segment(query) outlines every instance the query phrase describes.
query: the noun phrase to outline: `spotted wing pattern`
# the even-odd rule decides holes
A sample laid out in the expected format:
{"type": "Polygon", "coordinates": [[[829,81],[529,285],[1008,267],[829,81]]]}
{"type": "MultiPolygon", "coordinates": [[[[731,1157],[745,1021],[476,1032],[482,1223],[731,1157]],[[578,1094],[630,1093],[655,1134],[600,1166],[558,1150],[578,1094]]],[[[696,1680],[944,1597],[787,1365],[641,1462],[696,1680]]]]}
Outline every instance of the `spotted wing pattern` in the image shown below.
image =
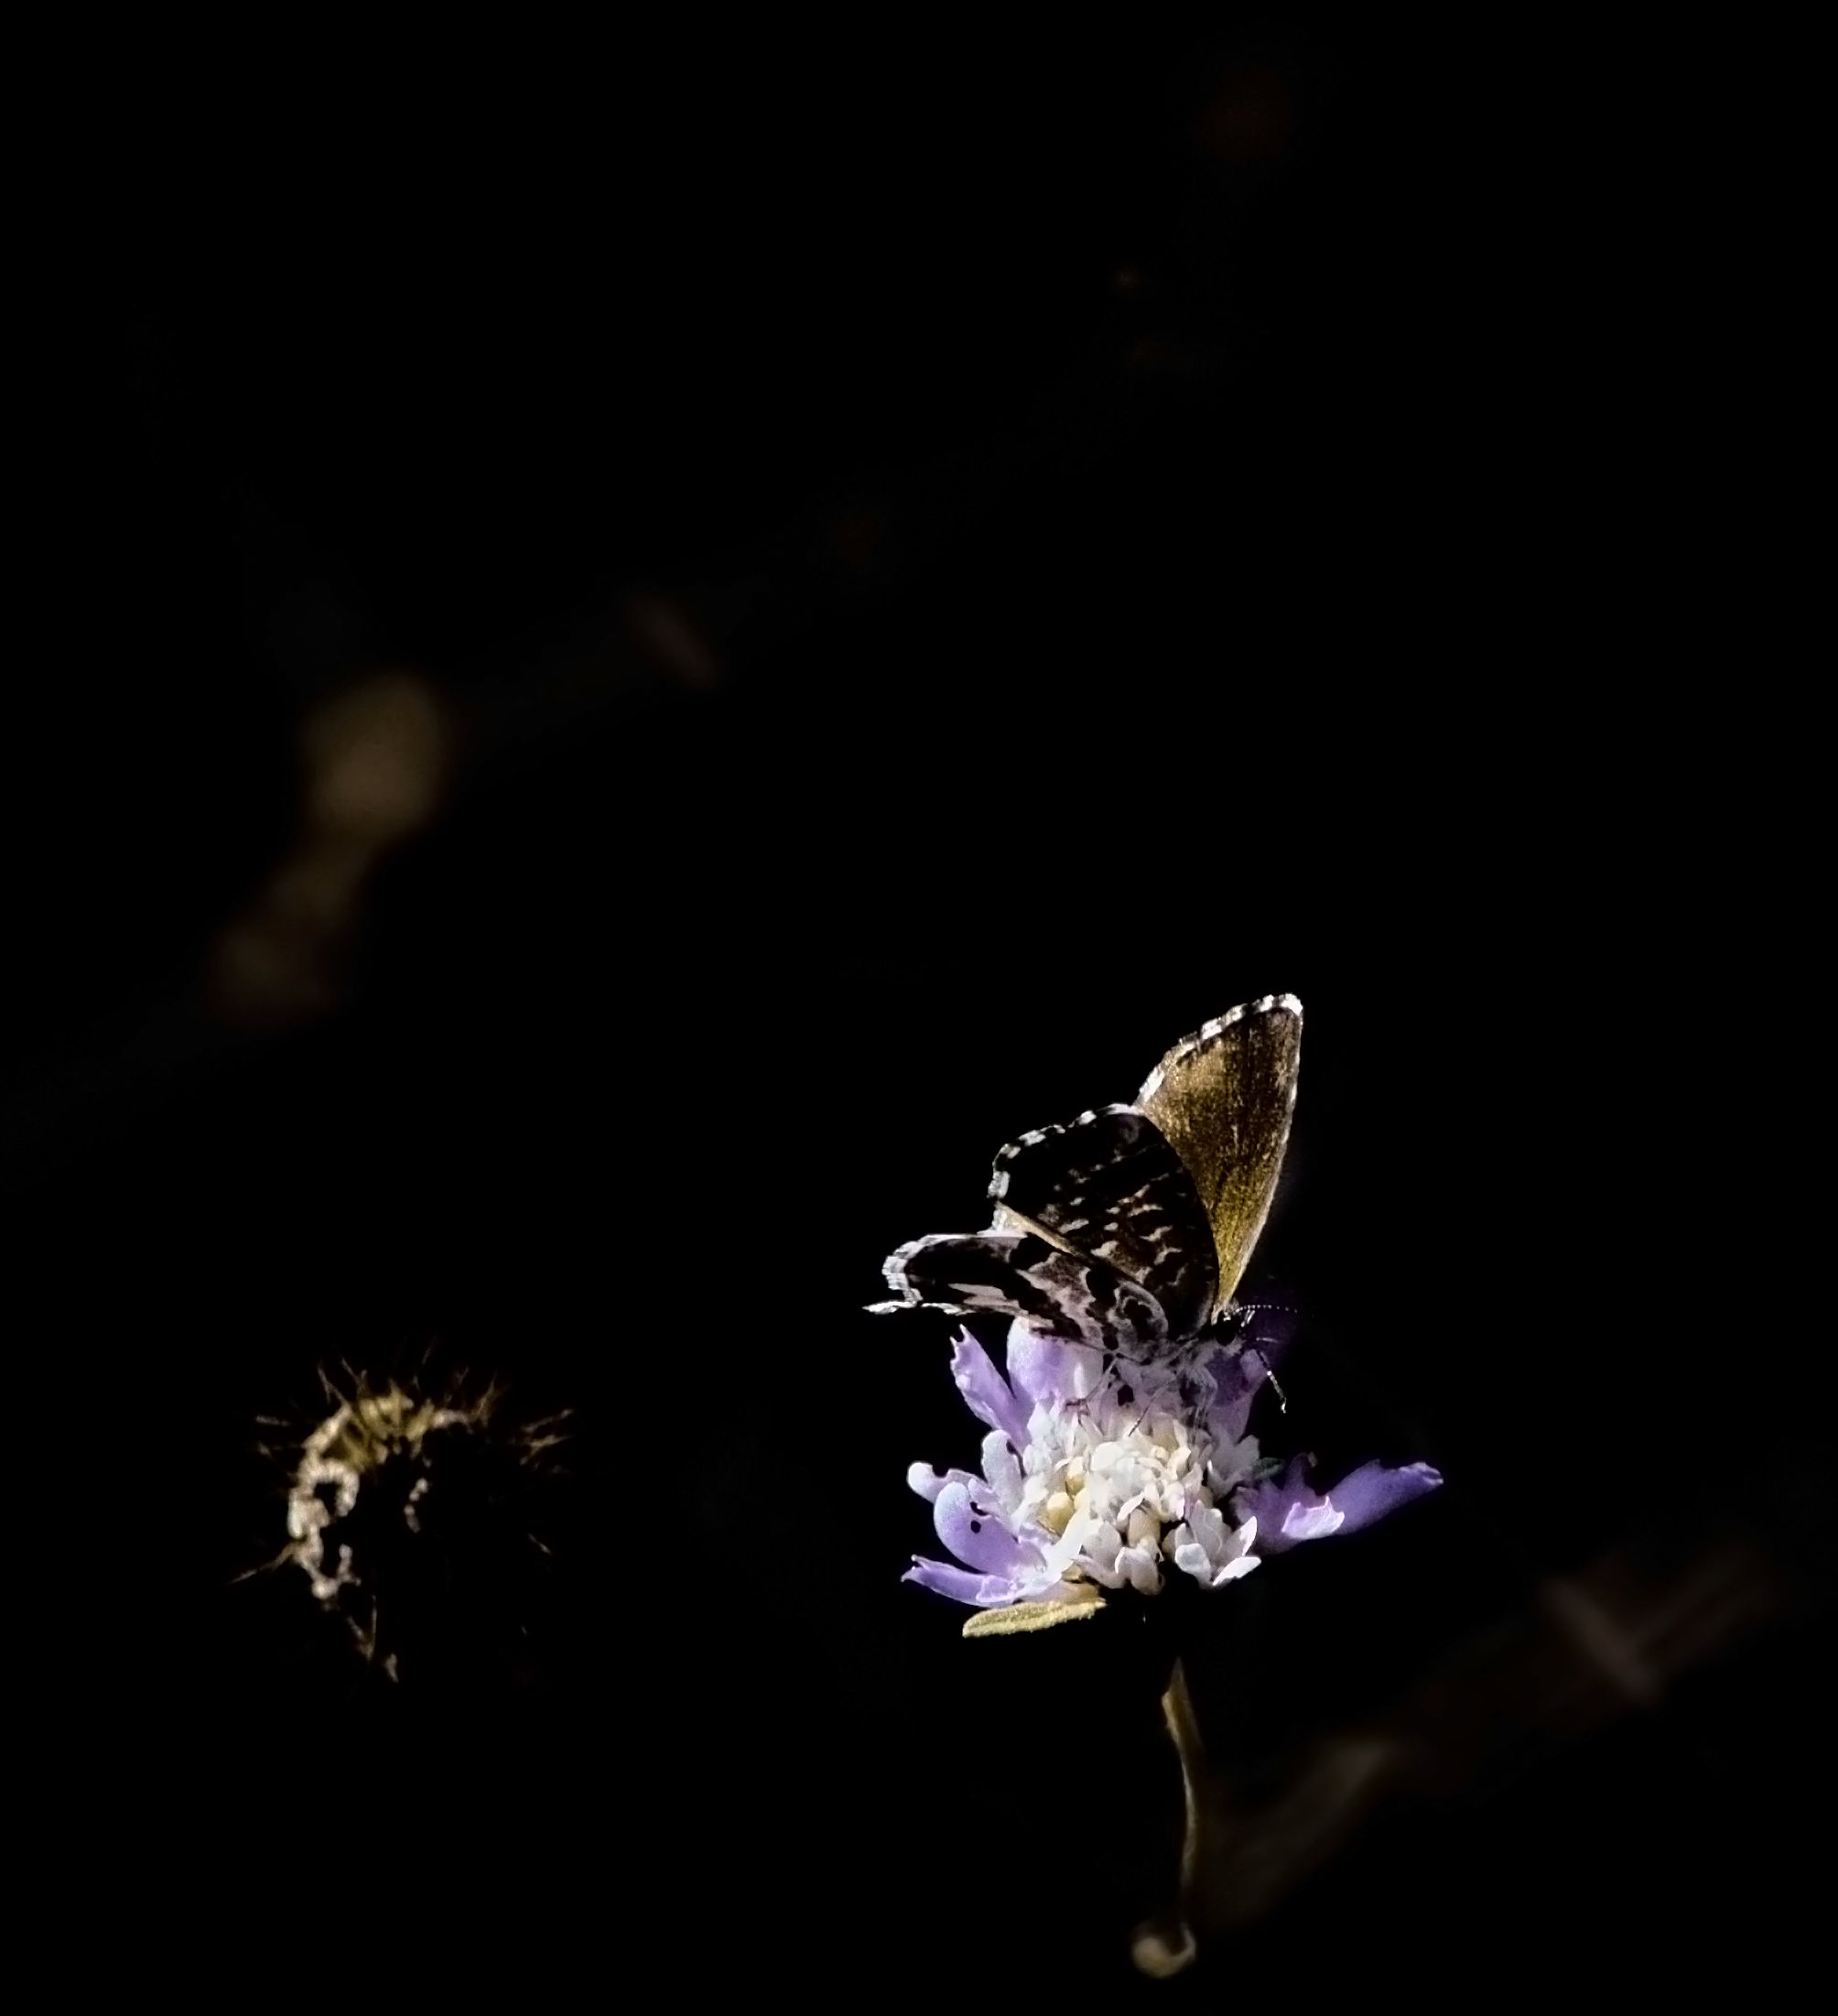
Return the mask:
{"type": "Polygon", "coordinates": [[[929,1306],[957,1315],[986,1312],[1026,1319],[1052,1335],[1099,1347],[1141,1362],[1170,1358],[1227,1311],[1269,1212],[1287,1142],[1296,1088],[1302,1009],[1293,997],[1280,994],[1235,1007],[1173,1048],[1145,1083],[1134,1107],[1112,1106],[1023,1136],[999,1153],[990,1186],[995,1221],[982,1233],[930,1236],[901,1247],[885,1264],[886,1277],[898,1300],[874,1306],[879,1312],[929,1306]]]}
{"type": "Polygon", "coordinates": [[[1153,1359],[1164,1349],[1168,1336],[1166,1317],[1153,1296],[1100,1260],[1087,1254],[1065,1252],[1030,1232],[993,1229],[975,1235],[930,1235],[902,1247],[885,1263],[885,1278],[899,1300],[874,1306],[877,1314],[924,1306],[959,1315],[986,1312],[1026,1319],[1049,1334],[1139,1360],[1153,1359]]]}
{"type": "Polygon", "coordinates": [[[998,1203],[997,1226],[1035,1230],[1061,1250],[1101,1262],[1151,1294],[1164,1314],[1168,1336],[1177,1339],[1193,1335],[1211,1314],[1217,1281],[1210,1225],[1195,1183],[1153,1120],[1131,1107],[1113,1106],[1083,1114],[1073,1123],[1034,1131],[1003,1148],[996,1158],[989,1194],[998,1203]]]}

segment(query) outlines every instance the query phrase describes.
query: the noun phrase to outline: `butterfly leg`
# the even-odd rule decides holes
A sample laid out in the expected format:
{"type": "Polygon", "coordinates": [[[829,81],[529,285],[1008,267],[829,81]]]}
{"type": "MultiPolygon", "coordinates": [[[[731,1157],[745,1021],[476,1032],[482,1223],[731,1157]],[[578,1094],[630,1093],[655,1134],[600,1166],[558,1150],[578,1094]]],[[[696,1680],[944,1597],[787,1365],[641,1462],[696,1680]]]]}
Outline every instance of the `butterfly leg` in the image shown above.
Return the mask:
{"type": "Polygon", "coordinates": [[[1288,1349],[1298,1321],[1294,1310],[1285,1305],[1272,1302],[1232,1302],[1215,1325],[1221,1340],[1254,1356],[1263,1367],[1263,1373],[1283,1413],[1287,1413],[1287,1398],[1277,1376],[1276,1366],[1288,1349]]]}

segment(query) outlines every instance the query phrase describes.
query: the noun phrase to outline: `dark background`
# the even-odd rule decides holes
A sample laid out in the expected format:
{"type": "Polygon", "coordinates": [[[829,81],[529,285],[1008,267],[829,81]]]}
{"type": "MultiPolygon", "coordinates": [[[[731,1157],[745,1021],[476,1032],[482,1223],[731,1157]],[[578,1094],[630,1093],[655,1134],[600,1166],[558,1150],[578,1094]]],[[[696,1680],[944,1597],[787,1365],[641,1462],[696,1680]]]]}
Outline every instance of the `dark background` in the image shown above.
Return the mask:
{"type": "Polygon", "coordinates": [[[1126,1931],[1172,1881],[1178,1792],[1131,1650],[957,1641],[958,1614],[897,1580],[930,1528],[904,1468],[971,1457],[940,1328],[861,1315],[893,1244],[978,1220],[987,1156],[1018,1131],[1129,1093],[1169,1042],[1237,1000],[1287,988],[1310,1013],[1298,1131],[1258,1273],[1305,1312],[1276,1442],[1439,1464],[1449,1488],[1387,1529],[1269,1565],[1209,1619],[1201,1706],[1252,1840],[1307,1757],[1352,1730],[1403,1731],[1397,1795],[1358,1826],[1324,1826],[1323,1868],[1219,1937],[1178,1995],[1627,1979],[1768,1971],[1800,1928],[1825,1485],[1806,1318],[1777,1287],[1797,1246],[1781,1120],[1808,1097],[1793,721],[1766,688],[1782,550],[1757,524],[1767,372],[1731,357],[1757,323],[1715,120],[1646,123],[1657,91],[1580,51],[1473,49],[1223,10],[1206,28],[609,30],[603,42],[123,50],[43,159],[58,280],[32,296],[16,482],[34,529],[15,558],[31,635],[16,900],[9,1165],[42,1511],[51,1551],[68,1881],[102,1887],[144,1963],[381,1953],[416,1967],[662,1968],[872,1998],[1074,1970],[1053,1998],[1127,1988],[1126,1931]],[[385,1368],[428,1344],[577,1416],[515,1670],[481,1652],[398,1689],[368,1685],[290,1574],[231,1583],[282,1537],[254,1416],[309,1418],[319,1361],[385,1368]],[[354,821],[315,784],[340,751],[361,766],[354,821]]]}

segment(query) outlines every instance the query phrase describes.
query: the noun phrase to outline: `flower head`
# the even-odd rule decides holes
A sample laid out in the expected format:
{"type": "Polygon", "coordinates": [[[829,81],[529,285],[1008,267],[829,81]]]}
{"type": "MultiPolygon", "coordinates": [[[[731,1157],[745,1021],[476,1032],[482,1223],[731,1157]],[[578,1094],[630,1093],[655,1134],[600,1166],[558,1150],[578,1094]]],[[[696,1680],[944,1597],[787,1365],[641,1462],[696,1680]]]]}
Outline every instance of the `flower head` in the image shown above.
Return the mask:
{"type": "Polygon", "coordinates": [[[421,1376],[376,1383],[355,1372],[342,1390],[322,1373],[332,1409],[301,1438],[292,1463],[286,1506],[287,1545],[270,1566],[299,1567],[323,1611],[343,1620],[361,1655],[394,1681],[404,1650],[413,1650],[411,1664],[427,1664],[425,1652],[455,1637],[452,1619],[482,1617],[516,1584],[525,1545],[546,1555],[548,1549],[521,1522],[559,1470],[553,1453],[567,1438],[561,1415],[535,1419],[504,1405],[505,1392],[495,1381],[480,1389],[462,1374],[436,1383],[424,1364],[421,1376]]]}
{"type": "Polygon", "coordinates": [[[1282,1467],[1264,1461],[1247,1427],[1251,1404],[1281,1345],[1267,1335],[1254,1343],[1205,1341],[1175,1360],[1145,1365],[1044,1336],[1018,1320],[1008,1333],[1005,1377],[974,1337],[961,1332],[953,1346],[953,1375],[970,1409],[987,1425],[980,1475],[914,1465],[908,1483],[933,1504],[935,1531],[956,1562],[916,1557],[905,1579],[982,1610],[1022,1604],[1088,1606],[1126,1587],[1153,1596],[1173,1574],[1215,1588],[1251,1572],[1263,1554],[1368,1523],[1441,1482],[1426,1464],[1393,1470],[1368,1464],[1325,1495],[1311,1490],[1300,1458],[1282,1467]]]}

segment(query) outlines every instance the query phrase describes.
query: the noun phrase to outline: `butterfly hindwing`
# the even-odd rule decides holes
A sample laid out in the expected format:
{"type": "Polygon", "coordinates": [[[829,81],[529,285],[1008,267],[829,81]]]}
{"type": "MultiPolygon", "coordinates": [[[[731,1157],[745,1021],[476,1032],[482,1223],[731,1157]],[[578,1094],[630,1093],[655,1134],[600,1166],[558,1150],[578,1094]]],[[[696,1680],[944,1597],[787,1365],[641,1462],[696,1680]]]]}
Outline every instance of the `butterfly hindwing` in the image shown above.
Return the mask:
{"type": "Polygon", "coordinates": [[[1071,1124],[1041,1129],[1003,1148],[996,1158],[989,1194],[998,1203],[997,1226],[1043,1230],[1052,1243],[1076,1255],[1088,1256],[1144,1288],[1161,1306],[1171,1338],[1190,1336],[1211,1314],[1217,1281],[1211,1229],[1199,1194],[1182,1160],[1151,1118],[1131,1107],[1114,1106],[1084,1114],[1071,1124]]]}
{"type": "Polygon", "coordinates": [[[1167,1339],[1167,1321],[1154,1297],[1101,1261],[1090,1255],[1063,1252],[1028,1232],[995,1230],[977,1234],[928,1236],[901,1247],[885,1263],[885,1278],[901,1301],[877,1306],[883,1312],[923,1305],[957,1315],[984,1312],[1024,1318],[1048,1334],[1137,1359],[1155,1356],[1167,1339]]]}
{"type": "Polygon", "coordinates": [[[1217,1269],[1212,1314],[1228,1305],[1268,1215],[1286,1147],[1296,1091],[1302,1013],[1300,1003],[1290,995],[1276,995],[1235,1008],[1171,1049],[1144,1085],[1136,1104],[1153,1122],[1186,1167],[1210,1226],[1217,1269]]]}

